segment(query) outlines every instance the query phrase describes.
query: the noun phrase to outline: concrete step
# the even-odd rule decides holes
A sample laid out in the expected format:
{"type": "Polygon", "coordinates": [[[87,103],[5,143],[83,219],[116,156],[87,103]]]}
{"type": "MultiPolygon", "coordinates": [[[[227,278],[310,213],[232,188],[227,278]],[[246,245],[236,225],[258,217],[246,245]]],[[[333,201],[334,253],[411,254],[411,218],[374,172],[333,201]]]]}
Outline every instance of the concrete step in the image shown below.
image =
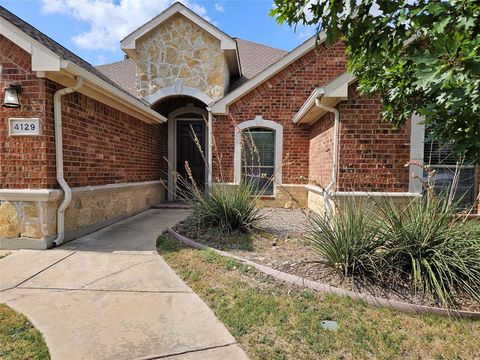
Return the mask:
{"type": "Polygon", "coordinates": [[[152,208],[155,209],[189,209],[191,208],[187,203],[178,201],[169,201],[165,202],[162,202],[158,204],[153,205],[152,208]]]}

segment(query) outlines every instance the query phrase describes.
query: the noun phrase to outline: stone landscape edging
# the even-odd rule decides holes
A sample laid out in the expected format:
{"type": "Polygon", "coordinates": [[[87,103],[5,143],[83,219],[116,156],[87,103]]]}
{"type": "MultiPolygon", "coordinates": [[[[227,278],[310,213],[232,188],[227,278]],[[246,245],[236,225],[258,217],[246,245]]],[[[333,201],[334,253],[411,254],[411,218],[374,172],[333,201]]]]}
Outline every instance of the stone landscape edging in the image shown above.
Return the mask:
{"type": "Polygon", "coordinates": [[[264,273],[278,280],[291,284],[311,289],[344,297],[348,297],[355,300],[361,300],[372,306],[392,309],[409,314],[432,314],[445,317],[467,318],[476,320],[480,320],[480,312],[448,309],[408,303],[382,298],[367,294],[351,291],[310,280],[274,269],[217,249],[208,246],[182,236],[171,228],[168,228],[168,233],[179,241],[191,247],[202,250],[211,250],[223,256],[234,259],[251,266],[264,273]]]}

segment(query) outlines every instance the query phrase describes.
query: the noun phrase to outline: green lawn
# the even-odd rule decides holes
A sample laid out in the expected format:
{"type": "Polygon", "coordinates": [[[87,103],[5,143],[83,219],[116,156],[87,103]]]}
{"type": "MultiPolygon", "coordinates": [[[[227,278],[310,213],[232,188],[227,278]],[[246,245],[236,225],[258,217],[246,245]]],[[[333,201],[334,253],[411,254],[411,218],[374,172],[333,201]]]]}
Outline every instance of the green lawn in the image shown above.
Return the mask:
{"type": "Polygon", "coordinates": [[[252,359],[355,359],[364,358],[387,359],[473,359],[480,355],[480,322],[440,318],[433,316],[412,316],[385,309],[378,309],[359,302],[289,286],[274,280],[241,263],[207,251],[200,251],[183,247],[170,237],[162,236],[158,240],[160,254],[177,273],[212,309],[252,359]],[[321,326],[321,320],[333,320],[339,323],[339,331],[324,330],[321,326]]]}
{"type": "Polygon", "coordinates": [[[49,351],[43,338],[40,332],[34,328],[24,316],[16,312],[4,304],[0,304],[0,359],[9,360],[17,360],[50,359],[49,351]]]}

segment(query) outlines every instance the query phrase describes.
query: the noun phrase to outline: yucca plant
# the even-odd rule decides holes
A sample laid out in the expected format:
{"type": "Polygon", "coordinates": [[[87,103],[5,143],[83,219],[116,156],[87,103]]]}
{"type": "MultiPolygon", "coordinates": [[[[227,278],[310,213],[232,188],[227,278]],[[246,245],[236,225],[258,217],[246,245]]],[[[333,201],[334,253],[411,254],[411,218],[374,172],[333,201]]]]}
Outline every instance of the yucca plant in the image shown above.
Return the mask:
{"type": "Polygon", "coordinates": [[[309,231],[307,237],[314,249],[318,251],[327,265],[344,275],[365,275],[373,273],[375,264],[374,259],[376,251],[381,247],[382,243],[378,236],[379,225],[364,203],[356,203],[352,196],[343,208],[337,207],[335,214],[331,219],[325,216],[312,213],[309,231]]]}
{"type": "Polygon", "coordinates": [[[414,201],[404,208],[397,207],[391,200],[377,204],[384,218],[381,236],[384,240],[385,245],[377,268],[382,268],[409,278],[416,293],[420,292],[432,296],[446,306],[453,304],[455,292],[465,293],[480,301],[480,224],[459,219],[456,213],[456,204],[450,205],[445,199],[437,197],[414,201]]]}
{"type": "Polygon", "coordinates": [[[177,181],[180,185],[179,194],[180,198],[191,206],[192,210],[192,218],[201,228],[216,227],[225,232],[230,233],[235,231],[248,232],[256,228],[261,217],[260,209],[257,205],[257,197],[251,183],[243,182],[235,186],[230,186],[217,185],[209,192],[198,186],[195,182],[189,170],[188,164],[186,164],[187,172],[190,175],[188,179],[179,178],[177,181]]]}

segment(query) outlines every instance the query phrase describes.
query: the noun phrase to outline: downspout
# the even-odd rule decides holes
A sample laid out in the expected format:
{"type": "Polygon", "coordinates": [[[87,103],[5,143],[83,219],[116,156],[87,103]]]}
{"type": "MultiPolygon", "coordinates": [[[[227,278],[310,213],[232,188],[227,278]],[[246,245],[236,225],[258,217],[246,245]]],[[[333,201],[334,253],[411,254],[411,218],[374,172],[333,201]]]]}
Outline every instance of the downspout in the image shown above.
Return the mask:
{"type": "Polygon", "coordinates": [[[327,186],[324,191],[324,201],[325,205],[326,215],[330,220],[332,217],[333,210],[331,202],[331,193],[336,184],[337,178],[338,156],[339,133],[340,123],[340,118],[339,111],[335,108],[331,107],[321,104],[319,96],[315,101],[316,106],[326,111],[334,113],[334,127],[333,150],[333,159],[331,181],[327,186]]]}
{"type": "Polygon", "coordinates": [[[207,138],[208,144],[207,165],[208,169],[207,174],[207,191],[210,193],[212,189],[212,179],[213,167],[212,169],[213,161],[213,156],[212,152],[213,148],[213,135],[212,131],[213,118],[212,111],[210,107],[207,107],[208,115],[208,121],[207,125],[208,129],[208,140],[207,138]]]}
{"type": "Polygon", "coordinates": [[[62,96],[76,91],[83,85],[84,79],[81,77],[76,77],[76,83],[71,87],[64,88],[55,92],[54,97],[54,111],[55,133],[56,172],[56,178],[61,187],[64,192],[64,198],[57,211],[57,237],[53,242],[53,246],[58,246],[63,242],[65,233],[64,226],[64,221],[65,219],[64,214],[65,210],[71,202],[72,194],[71,190],[64,178],[63,159],[63,149],[62,126],[62,117],[61,100],[62,96]]]}

